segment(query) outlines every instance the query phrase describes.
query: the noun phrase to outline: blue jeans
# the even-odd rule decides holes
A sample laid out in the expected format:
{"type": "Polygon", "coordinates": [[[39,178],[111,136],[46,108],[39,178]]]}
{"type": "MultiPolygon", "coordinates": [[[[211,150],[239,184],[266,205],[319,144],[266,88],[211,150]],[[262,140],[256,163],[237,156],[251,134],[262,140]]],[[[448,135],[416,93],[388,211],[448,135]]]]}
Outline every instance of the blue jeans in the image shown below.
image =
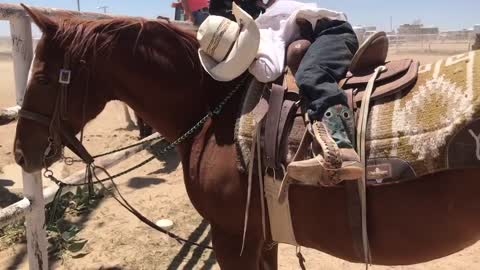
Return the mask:
{"type": "Polygon", "coordinates": [[[192,12],[193,22],[195,26],[200,26],[203,22],[209,15],[208,9],[202,9],[192,12]]]}
{"type": "Polygon", "coordinates": [[[323,20],[323,23],[318,23],[314,31],[313,38],[314,40],[302,60],[296,75],[296,81],[302,95],[308,105],[307,112],[311,120],[321,120],[325,111],[330,107],[339,104],[348,106],[347,98],[342,90],[338,88],[338,83],[346,74],[350,65],[351,61],[359,46],[358,41],[351,25],[347,22],[332,20],[323,20]]]}

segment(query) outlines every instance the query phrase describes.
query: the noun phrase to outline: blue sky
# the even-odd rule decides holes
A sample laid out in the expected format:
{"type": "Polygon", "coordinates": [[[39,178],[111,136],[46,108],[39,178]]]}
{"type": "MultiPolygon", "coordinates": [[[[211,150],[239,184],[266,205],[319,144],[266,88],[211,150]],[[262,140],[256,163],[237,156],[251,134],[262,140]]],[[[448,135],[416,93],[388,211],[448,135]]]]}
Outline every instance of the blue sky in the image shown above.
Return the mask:
{"type": "MultiPolygon", "coordinates": [[[[416,19],[421,19],[425,25],[434,25],[439,27],[443,30],[454,30],[473,27],[474,24],[480,24],[480,0],[474,0],[360,0],[299,0],[305,2],[316,2],[323,7],[343,11],[347,14],[352,24],[371,25],[375,25],[382,30],[390,30],[390,16],[392,16],[394,28],[403,23],[409,23],[416,19]]],[[[99,12],[97,6],[108,6],[108,13],[113,14],[118,14],[153,18],[159,15],[173,17],[173,10],[170,6],[171,2],[177,0],[139,0],[135,1],[131,0],[81,0],[81,11],[88,11],[99,12]]],[[[10,3],[23,3],[34,6],[51,7],[69,9],[76,9],[76,0],[25,0],[21,1],[7,0],[10,3]]],[[[0,36],[5,36],[9,34],[9,30],[8,23],[0,21],[0,36]]]]}

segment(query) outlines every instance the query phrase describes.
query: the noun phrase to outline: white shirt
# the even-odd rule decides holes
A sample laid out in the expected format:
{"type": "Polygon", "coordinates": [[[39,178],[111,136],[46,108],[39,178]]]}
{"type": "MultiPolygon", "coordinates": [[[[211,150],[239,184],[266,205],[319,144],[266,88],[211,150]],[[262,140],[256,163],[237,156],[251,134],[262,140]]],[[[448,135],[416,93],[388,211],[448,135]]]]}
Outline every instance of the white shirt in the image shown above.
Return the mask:
{"type": "Polygon", "coordinates": [[[277,0],[267,11],[256,19],[256,23],[260,31],[260,44],[256,59],[248,69],[260,82],[270,82],[275,80],[283,73],[285,64],[285,50],[288,45],[300,37],[299,28],[295,21],[297,17],[306,19],[315,27],[317,20],[325,17],[336,20],[347,21],[346,15],[343,13],[320,8],[314,3],[304,3],[291,0],[277,0]]]}

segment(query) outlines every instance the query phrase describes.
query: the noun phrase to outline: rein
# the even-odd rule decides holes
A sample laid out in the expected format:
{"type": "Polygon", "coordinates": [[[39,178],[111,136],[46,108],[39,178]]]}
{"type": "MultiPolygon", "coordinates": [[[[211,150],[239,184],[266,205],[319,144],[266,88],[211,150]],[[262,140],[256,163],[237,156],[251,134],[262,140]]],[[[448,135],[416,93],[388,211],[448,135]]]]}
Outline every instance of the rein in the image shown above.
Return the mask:
{"type": "MultiPolygon", "coordinates": [[[[145,224],[165,234],[174,239],[181,244],[186,244],[200,247],[206,249],[213,249],[211,246],[203,245],[181,237],[160,227],[150,220],[137,210],[124,198],[113,180],[116,178],[142,166],[155,159],[155,155],[129,169],[115,175],[110,175],[108,171],[104,168],[94,164],[94,158],[117,152],[147,142],[142,142],[92,157],[83,145],[81,140],[83,139],[83,128],[85,124],[85,116],[88,93],[88,83],[89,75],[88,73],[86,92],[83,103],[82,122],[82,127],[80,140],[70,131],[62,127],[61,122],[68,119],[67,114],[68,87],[71,81],[71,71],[68,67],[69,57],[66,57],[63,69],[60,70],[59,77],[59,82],[61,86],[55,105],[53,115],[50,117],[23,109],[20,110],[19,117],[34,121],[49,128],[48,144],[44,152],[44,165],[46,170],[44,176],[52,181],[59,186],[53,205],[53,209],[56,209],[56,205],[57,199],[61,196],[63,187],[70,186],[80,186],[89,185],[89,191],[93,191],[93,184],[101,184],[104,189],[108,191],[116,201],[145,224]],[[67,147],[79,157],[86,165],[86,183],[74,184],[64,182],[56,178],[53,173],[46,164],[46,160],[50,157],[54,156],[58,151],[62,152],[63,146],[67,147]],[[109,180],[118,194],[118,195],[106,188],[102,183],[109,180]],[[100,179],[95,172],[98,169],[108,176],[104,179],[100,179]],[[93,177],[97,181],[91,181],[93,177]]],[[[217,106],[211,110],[191,128],[174,141],[155,153],[162,155],[174,150],[176,146],[180,145],[192,137],[199,129],[203,127],[207,120],[221,113],[225,105],[240,88],[245,80],[245,77],[241,82],[237,84],[217,106]]],[[[157,138],[147,141],[148,142],[157,139],[164,140],[163,138],[157,138]]],[[[50,214],[53,217],[56,211],[50,214]]],[[[86,63],[82,59],[80,63],[86,63]]],[[[62,158],[66,160],[62,153],[62,158]]]]}

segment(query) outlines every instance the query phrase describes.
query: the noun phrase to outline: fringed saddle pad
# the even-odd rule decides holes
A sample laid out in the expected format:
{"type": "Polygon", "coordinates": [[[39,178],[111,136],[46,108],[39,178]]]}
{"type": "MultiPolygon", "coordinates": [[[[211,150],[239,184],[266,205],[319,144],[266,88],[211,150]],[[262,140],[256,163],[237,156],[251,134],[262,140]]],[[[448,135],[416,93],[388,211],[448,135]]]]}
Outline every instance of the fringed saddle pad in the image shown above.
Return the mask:
{"type": "Polygon", "coordinates": [[[438,61],[437,63],[421,66],[419,70],[419,76],[415,86],[409,91],[374,102],[369,115],[367,139],[367,155],[369,160],[368,173],[368,178],[378,184],[411,178],[449,169],[461,169],[480,166],[480,52],[470,52],[438,61]]]}
{"type": "Polygon", "coordinates": [[[240,164],[240,170],[245,171],[250,159],[252,141],[257,125],[260,120],[259,117],[263,117],[267,113],[268,105],[264,106],[256,106],[261,102],[267,102],[262,99],[266,85],[257,81],[256,79],[252,79],[247,85],[245,93],[242,99],[240,110],[236,120],[235,131],[235,143],[236,141],[238,159],[240,164]]]}
{"type": "MultiPolygon", "coordinates": [[[[367,137],[367,153],[368,159],[367,176],[369,185],[378,185],[413,179],[420,176],[449,169],[480,168],[480,52],[469,52],[420,67],[417,83],[409,90],[374,101],[369,114],[367,137]]],[[[267,112],[258,112],[258,102],[264,102],[261,97],[264,93],[265,85],[253,80],[245,94],[237,122],[235,135],[238,148],[240,162],[243,168],[250,160],[250,148],[257,121],[254,118],[267,112]]],[[[290,135],[292,146],[296,146],[303,129],[302,123],[296,123],[290,135]]]]}
{"type": "MultiPolygon", "coordinates": [[[[235,139],[237,147],[237,152],[241,170],[245,171],[246,167],[249,163],[251,155],[252,138],[259,123],[267,113],[268,109],[268,104],[269,92],[265,84],[252,79],[244,94],[238,116],[236,121],[235,134],[235,139]]],[[[304,122],[302,117],[298,116],[294,119],[293,127],[288,135],[288,147],[285,152],[285,160],[289,163],[293,158],[300,144],[305,128],[304,122]]],[[[262,128],[261,144],[264,145],[264,137],[263,130],[262,128]]],[[[288,76],[292,76],[290,73],[288,76]]]]}

